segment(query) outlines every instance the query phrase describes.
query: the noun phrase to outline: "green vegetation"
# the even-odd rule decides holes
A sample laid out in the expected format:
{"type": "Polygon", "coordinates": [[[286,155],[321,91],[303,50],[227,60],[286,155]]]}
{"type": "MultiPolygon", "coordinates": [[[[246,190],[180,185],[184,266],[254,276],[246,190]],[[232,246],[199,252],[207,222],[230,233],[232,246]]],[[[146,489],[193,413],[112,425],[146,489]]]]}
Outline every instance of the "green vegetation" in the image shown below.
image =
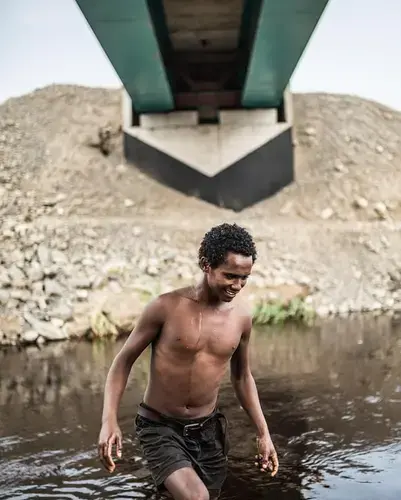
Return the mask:
{"type": "Polygon", "coordinates": [[[261,301],[255,306],[253,313],[253,323],[256,325],[266,325],[270,324],[275,325],[291,322],[301,323],[310,326],[315,318],[315,312],[307,305],[303,299],[295,298],[286,303],[279,302],[261,301]]]}
{"type": "Polygon", "coordinates": [[[95,311],[90,318],[90,329],[89,338],[94,339],[113,337],[117,338],[119,333],[117,328],[110,320],[102,311],[95,311]]]}

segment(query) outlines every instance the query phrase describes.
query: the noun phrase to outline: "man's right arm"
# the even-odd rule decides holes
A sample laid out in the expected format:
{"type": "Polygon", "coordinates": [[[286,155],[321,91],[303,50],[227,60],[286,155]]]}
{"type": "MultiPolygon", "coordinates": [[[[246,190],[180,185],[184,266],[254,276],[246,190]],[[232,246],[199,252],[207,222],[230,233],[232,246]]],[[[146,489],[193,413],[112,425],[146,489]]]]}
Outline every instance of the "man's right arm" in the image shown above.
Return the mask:
{"type": "Polygon", "coordinates": [[[150,343],[157,337],[163,325],[165,317],[164,297],[158,297],[148,304],[139,318],[135,327],[120,351],[115,358],[111,366],[107,377],[105,386],[102,422],[113,420],[117,421],[118,408],[133,364],[150,343]]]}
{"type": "Polygon", "coordinates": [[[107,377],[105,386],[102,419],[102,426],[99,437],[98,451],[100,460],[108,471],[112,473],[115,468],[115,464],[112,458],[112,448],[115,444],[117,448],[117,456],[121,458],[122,440],[122,436],[117,421],[118,408],[133,364],[150,343],[155,340],[164,324],[166,307],[165,301],[165,297],[158,297],[148,304],[139,318],[137,324],[120,351],[115,358],[111,366],[107,377]]]}

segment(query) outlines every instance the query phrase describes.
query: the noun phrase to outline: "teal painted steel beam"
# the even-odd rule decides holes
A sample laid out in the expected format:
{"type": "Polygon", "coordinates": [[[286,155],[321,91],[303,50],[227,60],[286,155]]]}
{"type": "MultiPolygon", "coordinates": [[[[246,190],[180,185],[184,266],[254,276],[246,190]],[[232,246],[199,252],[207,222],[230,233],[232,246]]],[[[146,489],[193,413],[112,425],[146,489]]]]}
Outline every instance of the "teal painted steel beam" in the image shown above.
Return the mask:
{"type": "Polygon", "coordinates": [[[131,98],[134,109],[138,112],[162,112],[171,111],[174,107],[174,100],[167,71],[163,59],[163,53],[169,40],[165,20],[162,0],[75,0],[131,98]]]}
{"type": "Polygon", "coordinates": [[[285,90],[312,34],[329,0],[245,0],[240,39],[242,44],[247,44],[248,62],[243,80],[242,95],[242,105],[249,108],[268,107],[275,107],[280,105],[285,90]]]}

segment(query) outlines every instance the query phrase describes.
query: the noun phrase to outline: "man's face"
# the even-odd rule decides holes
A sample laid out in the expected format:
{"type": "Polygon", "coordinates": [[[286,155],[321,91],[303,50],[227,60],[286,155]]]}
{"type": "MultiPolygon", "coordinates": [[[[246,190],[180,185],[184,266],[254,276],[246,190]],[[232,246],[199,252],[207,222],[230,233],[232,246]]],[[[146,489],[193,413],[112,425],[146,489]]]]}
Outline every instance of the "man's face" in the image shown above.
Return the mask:
{"type": "Polygon", "coordinates": [[[253,261],[251,256],[247,257],[239,254],[228,253],[225,261],[223,264],[216,268],[207,267],[207,273],[208,285],[214,293],[221,301],[230,302],[241,290],[245,286],[252,269],[253,261]]]}

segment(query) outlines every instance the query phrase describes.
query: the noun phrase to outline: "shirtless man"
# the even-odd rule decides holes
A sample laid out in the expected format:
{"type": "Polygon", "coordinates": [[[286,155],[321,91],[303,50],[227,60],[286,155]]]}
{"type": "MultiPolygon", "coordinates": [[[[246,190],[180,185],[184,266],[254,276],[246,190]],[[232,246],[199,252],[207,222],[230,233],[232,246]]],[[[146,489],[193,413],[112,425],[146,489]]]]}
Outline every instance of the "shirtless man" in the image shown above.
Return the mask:
{"type": "Polygon", "coordinates": [[[136,432],[149,468],[159,491],[167,490],[175,500],[207,500],[218,497],[226,476],[227,458],[226,420],[217,408],[219,387],[230,361],[232,384],[239,402],[255,427],[258,452],[256,464],[264,471],[269,470],[274,476],[278,469],[277,455],[261,407],[254,379],[250,370],[248,353],[252,322],[251,314],[236,296],[245,285],[257,255],[253,239],[246,230],[234,224],[220,224],[205,234],[199,249],[199,265],[204,274],[201,283],[161,295],[148,304],[133,331],[114,360],[107,377],[98,450],[100,459],[107,470],[112,473],[115,468],[111,450],[116,446],[116,456],[121,458],[122,434],[117,422],[118,407],[132,366],[143,351],[151,344],[152,350],[149,382],[136,416],[136,432]]]}

